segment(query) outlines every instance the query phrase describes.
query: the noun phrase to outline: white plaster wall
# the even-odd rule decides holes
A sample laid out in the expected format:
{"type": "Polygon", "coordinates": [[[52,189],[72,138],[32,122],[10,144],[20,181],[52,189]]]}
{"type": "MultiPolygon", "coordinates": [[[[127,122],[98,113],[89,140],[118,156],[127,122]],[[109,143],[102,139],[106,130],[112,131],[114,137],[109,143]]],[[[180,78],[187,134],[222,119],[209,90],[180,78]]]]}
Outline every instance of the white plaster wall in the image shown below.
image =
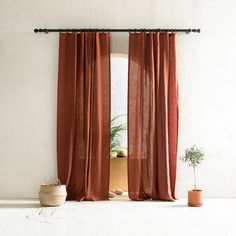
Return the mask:
{"type": "MultiPolygon", "coordinates": [[[[184,148],[195,143],[202,147],[205,151],[207,159],[199,169],[199,187],[204,189],[206,197],[236,197],[236,156],[235,152],[236,136],[236,114],[235,110],[236,92],[235,66],[236,44],[236,32],[233,28],[236,20],[235,9],[235,2],[231,0],[152,0],[146,1],[128,0],[104,0],[100,1],[92,0],[81,1],[75,0],[0,0],[0,194],[0,198],[37,197],[39,183],[48,175],[56,175],[56,111],[58,34],[52,33],[47,35],[33,33],[34,27],[49,28],[91,27],[102,28],[128,28],[161,27],[188,28],[201,27],[201,34],[178,34],[178,56],[180,108],[179,152],[182,153],[184,148]]],[[[177,192],[179,197],[186,196],[186,191],[192,186],[192,171],[184,164],[178,163],[177,192]]],[[[127,34],[117,34],[112,34],[112,53],[127,53],[127,34]]]]}
{"type": "MultiPolygon", "coordinates": [[[[128,115],[127,108],[128,82],[128,55],[126,54],[113,54],[112,52],[111,57],[111,117],[114,118],[119,116],[120,117],[116,119],[116,124],[127,124],[127,113],[128,115]]],[[[121,148],[127,148],[127,130],[120,133],[121,137],[121,148]]]]}

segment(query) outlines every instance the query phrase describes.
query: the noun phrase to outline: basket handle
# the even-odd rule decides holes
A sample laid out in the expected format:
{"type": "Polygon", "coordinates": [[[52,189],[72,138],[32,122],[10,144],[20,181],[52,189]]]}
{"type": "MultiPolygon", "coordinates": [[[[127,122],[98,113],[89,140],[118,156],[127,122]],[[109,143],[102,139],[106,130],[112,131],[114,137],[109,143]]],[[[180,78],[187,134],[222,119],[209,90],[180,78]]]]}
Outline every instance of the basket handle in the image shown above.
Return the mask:
{"type": "Polygon", "coordinates": [[[57,180],[57,185],[61,186],[61,182],[60,182],[59,178],[55,178],[56,182],[57,180]]]}
{"type": "Polygon", "coordinates": [[[46,183],[48,186],[50,182],[48,181],[51,180],[52,180],[50,185],[54,185],[53,183],[55,180],[56,184],[56,185],[61,186],[61,182],[60,182],[59,178],[51,177],[53,176],[47,176],[46,183]]]}

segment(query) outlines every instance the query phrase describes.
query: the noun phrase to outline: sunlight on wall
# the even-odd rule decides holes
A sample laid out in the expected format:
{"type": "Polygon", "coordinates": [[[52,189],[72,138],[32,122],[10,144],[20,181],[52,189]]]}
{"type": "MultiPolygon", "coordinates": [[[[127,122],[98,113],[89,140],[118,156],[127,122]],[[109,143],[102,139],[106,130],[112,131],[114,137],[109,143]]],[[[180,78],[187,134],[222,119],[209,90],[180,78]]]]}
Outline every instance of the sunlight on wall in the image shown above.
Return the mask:
{"type": "MultiPolygon", "coordinates": [[[[127,123],[127,96],[128,74],[128,56],[125,54],[111,54],[111,117],[113,118],[120,115],[125,115],[121,117],[120,117],[119,121],[127,123]]],[[[123,132],[122,137],[122,146],[123,148],[127,148],[127,132],[123,132]]]]}

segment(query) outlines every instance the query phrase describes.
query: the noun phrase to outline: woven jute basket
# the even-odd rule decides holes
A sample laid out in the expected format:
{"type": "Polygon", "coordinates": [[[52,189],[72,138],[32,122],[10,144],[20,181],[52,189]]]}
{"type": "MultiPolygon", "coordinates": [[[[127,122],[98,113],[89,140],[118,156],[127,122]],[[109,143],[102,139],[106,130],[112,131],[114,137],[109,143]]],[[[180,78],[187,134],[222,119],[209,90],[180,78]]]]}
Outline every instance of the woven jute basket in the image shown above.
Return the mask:
{"type": "Polygon", "coordinates": [[[39,200],[42,206],[59,206],[66,202],[65,201],[67,194],[66,190],[66,186],[61,184],[59,179],[56,179],[57,182],[56,183],[48,184],[48,180],[46,184],[41,184],[40,190],[39,193],[39,200]]]}

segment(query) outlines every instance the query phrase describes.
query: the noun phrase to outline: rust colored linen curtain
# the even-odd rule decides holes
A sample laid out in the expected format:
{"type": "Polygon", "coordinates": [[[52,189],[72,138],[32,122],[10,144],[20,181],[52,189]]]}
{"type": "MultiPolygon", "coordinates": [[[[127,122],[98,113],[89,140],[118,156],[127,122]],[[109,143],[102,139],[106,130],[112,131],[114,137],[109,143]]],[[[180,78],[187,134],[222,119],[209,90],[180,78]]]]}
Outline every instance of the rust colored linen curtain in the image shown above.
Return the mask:
{"type": "Polygon", "coordinates": [[[60,33],[59,40],[59,65],[58,88],[58,103],[57,126],[57,154],[58,176],[61,182],[67,186],[68,200],[104,200],[108,199],[109,187],[109,174],[110,118],[110,37],[109,33],[87,32],[85,33],[60,33]]]}
{"type": "Polygon", "coordinates": [[[175,46],[176,36],[174,33],[156,33],[130,33],[129,38],[129,70],[128,93],[128,179],[129,197],[134,200],[143,200],[148,199],[173,201],[175,198],[176,161],[177,157],[178,125],[178,91],[176,71],[176,50],[175,46]]]}

